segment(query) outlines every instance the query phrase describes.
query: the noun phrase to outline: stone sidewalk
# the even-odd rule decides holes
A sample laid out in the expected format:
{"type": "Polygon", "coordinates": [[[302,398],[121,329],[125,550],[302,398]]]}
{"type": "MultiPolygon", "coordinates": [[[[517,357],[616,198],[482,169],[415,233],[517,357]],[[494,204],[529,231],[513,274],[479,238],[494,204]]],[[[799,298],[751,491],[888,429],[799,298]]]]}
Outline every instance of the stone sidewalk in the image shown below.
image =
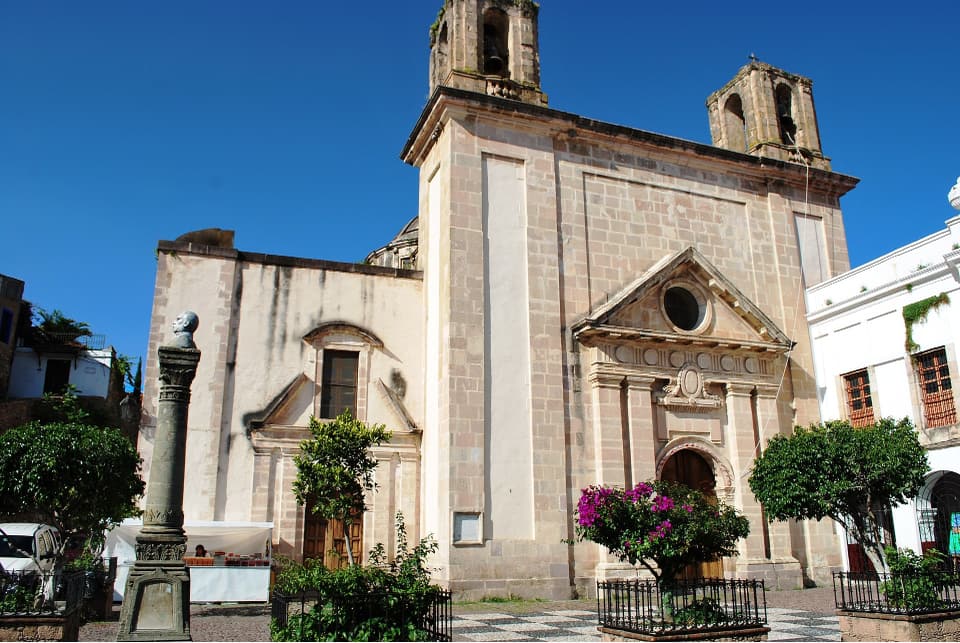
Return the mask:
{"type": "MultiPolygon", "coordinates": [[[[596,600],[558,602],[474,603],[453,605],[453,641],[598,641],[596,600]]],[[[769,641],[840,641],[838,622],[834,613],[832,588],[799,591],[767,592],[769,641]]],[[[268,604],[191,605],[191,633],[194,641],[269,641],[270,608],[268,604]]],[[[86,623],[81,628],[80,641],[116,641],[117,621],[86,623]]]]}

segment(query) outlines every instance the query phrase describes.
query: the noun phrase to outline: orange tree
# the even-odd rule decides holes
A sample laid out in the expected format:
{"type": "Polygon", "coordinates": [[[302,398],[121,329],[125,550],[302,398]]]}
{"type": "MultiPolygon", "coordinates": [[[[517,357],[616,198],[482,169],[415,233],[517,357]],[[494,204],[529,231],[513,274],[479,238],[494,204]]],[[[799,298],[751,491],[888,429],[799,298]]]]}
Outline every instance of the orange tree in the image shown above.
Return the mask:
{"type": "Polygon", "coordinates": [[[651,572],[659,583],[675,579],[686,566],[737,553],[736,542],[749,534],[749,521],[733,507],[709,500],[700,492],[680,484],[664,481],[640,482],[629,490],[604,486],[591,486],[582,490],[576,511],[576,535],[578,540],[588,540],[604,546],[616,557],[633,565],[641,564],[651,572]]]}
{"type": "Polygon", "coordinates": [[[390,440],[391,434],[383,424],[367,425],[353,416],[346,410],[332,422],[323,423],[313,417],[310,421],[312,439],[301,442],[299,453],[293,457],[298,471],[292,488],[299,503],[305,505],[312,501],[312,511],[329,520],[334,519],[343,521],[346,553],[350,564],[354,564],[349,528],[352,521],[366,510],[364,493],[376,489],[373,473],[378,463],[370,452],[370,448],[390,440]]]}
{"type": "Polygon", "coordinates": [[[755,460],[749,484],[758,501],[762,504],[769,520],[809,519],[818,520],[828,517],[842,524],[860,545],[877,571],[888,571],[889,565],[884,547],[880,515],[892,506],[904,503],[919,492],[929,468],[926,453],[910,420],[906,418],[899,421],[884,419],[865,427],[855,428],[845,421],[834,421],[797,428],[791,436],[777,435],[770,440],[762,455],[755,460]]]}

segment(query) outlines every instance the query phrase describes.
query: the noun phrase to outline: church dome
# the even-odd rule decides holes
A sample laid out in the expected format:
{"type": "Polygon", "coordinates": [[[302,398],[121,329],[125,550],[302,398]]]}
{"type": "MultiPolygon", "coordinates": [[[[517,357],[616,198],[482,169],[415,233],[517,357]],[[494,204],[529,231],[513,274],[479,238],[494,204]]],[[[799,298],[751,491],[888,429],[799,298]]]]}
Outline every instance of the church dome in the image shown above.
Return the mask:
{"type": "Polygon", "coordinates": [[[419,217],[415,216],[403,226],[397,235],[386,245],[371,252],[365,259],[365,264],[388,267],[408,269],[416,269],[416,262],[418,250],[419,224],[419,217]]]}

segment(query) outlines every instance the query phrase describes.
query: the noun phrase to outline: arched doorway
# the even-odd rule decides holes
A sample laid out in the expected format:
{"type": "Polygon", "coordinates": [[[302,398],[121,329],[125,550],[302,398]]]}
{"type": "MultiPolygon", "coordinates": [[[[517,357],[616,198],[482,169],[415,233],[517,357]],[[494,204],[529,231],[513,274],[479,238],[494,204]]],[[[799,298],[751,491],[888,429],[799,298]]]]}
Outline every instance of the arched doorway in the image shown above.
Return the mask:
{"type": "Polygon", "coordinates": [[[960,475],[953,472],[946,472],[939,477],[926,494],[921,493],[918,504],[921,544],[923,550],[934,548],[952,558],[955,565],[960,561],[960,475]]]}
{"type": "MultiPolygon", "coordinates": [[[[709,462],[699,453],[692,449],[684,449],[672,455],[663,465],[660,477],[663,480],[680,483],[704,493],[708,500],[715,503],[717,499],[715,474],[709,462]]],[[[681,575],[685,578],[723,578],[723,569],[722,558],[700,564],[688,566],[681,575]]]]}

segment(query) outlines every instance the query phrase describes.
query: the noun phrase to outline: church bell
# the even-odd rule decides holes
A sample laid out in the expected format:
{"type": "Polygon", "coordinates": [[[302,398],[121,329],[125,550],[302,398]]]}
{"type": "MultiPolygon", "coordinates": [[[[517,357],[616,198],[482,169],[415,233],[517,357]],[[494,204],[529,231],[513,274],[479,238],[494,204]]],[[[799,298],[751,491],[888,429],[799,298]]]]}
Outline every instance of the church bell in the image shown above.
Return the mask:
{"type": "Polygon", "coordinates": [[[484,30],[484,73],[492,75],[503,75],[506,67],[505,56],[505,52],[501,51],[498,34],[496,30],[488,26],[484,30]]]}

